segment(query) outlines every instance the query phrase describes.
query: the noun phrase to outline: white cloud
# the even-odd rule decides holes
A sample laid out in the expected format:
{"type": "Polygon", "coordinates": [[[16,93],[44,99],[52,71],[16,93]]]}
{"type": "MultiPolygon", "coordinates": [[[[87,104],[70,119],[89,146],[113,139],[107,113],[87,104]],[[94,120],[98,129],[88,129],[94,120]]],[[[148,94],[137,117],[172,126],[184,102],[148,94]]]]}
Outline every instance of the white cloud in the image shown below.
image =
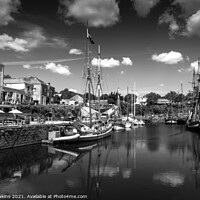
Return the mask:
{"type": "Polygon", "coordinates": [[[161,83],[159,86],[162,87],[166,86],[165,85],[161,83]]]}
{"type": "Polygon", "coordinates": [[[169,24],[169,33],[170,37],[175,35],[188,36],[196,35],[200,36],[200,0],[174,0],[171,5],[172,7],[169,9],[160,17],[159,22],[160,24],[165,23],[169,24]]]}
{"type": "Polygon", "coordinates": [[[157,62],[161,62],[167,64],[177,64],[179,62],[183,61],[183,57],[182,54],[178,52],[171,51],[168,53],[162,53],[158,55],[156,54],[152,55],[152,60],[156,61],[157,62]]]}
{"type": "Polygon", "coordinates": [[[13,16],[12,18],[11,13],[17,13],[18,9],[18,8],[20,5],[20,1],[18,0],[0,0],[0,26],[3,25],[7,25],[9,22],[14,21],[13,16]]]}
{"type": "Polygon", "coordinates": [[[190,72],[191,70],[191,68],[185,68],[187,69],[183,68],[181,68],[177,70],[179,72],[177,73],[190,72]]]}
{"type": "Polygon", "coordinates": [[[124,71],[121,71],[120,74],[123,75],[124,73],[124,71]]]}
{"type": "Polygon", "coordinates": [[[198,72],[198,61],[193,61],[195,62],[191,63],[189,70],[189,71],[193,71],[194,70],[196,72],[198,72]]]}
{"type": "Polygon", "coordinates": [[[61,75],[68,76],[72,74],[69,69],[69,67],[64,65],[58,64],[52,62],[41,66],[32,66],[29,64],[24,64],[23,67],[27,69],[37,69],[48,70],[54,73],[60,74],[61,75]]]}
{"type": "Polygon", "coordinates": [[[24,63],[23,68],[27,69],[31,69],[31,65],[29,64],[25,64],[24,63]]]}
{"type": "MultiPolygon", "coordinates": [[[[113,68],[120,65],[120,61],[118,60],[113,59],[115,58],[109,58],[111,59],[105,58],[107,59],[101,59],[101,66],[107,68],[113,68]]],[[[97,66],[98,66],[98,59],[97,58],[93,58],[92,61],[92,65],[97,66]]]]}
{"type": "Polygon", "coordinates": [[[186,35],[196,35],[200,36],[200,10],[198,11],[190,17],[188,18],[186,26],[186,31],[187,29],[186,35]]]}
{"type": "Polygon", "coordinates": [[[122,64],[124,65],[128,65],[132,66],[133,64],[132,60],[128,57],[123,57],[122,64]]]}
{"type": "Polygon", "coordinates": [[[26,52],[34,48],[37,48],[41,46],[45,46],[50,47],[48,46],[55,48],[65,48],[67,45],[63,38],[55,37],[49,37],[45,36],[44,32],[42,28],[38,26],[35,26],[26,31],[20,36],[23,38],[13,38],[13,37],[6,34],[4,34],[0,35],[0,49],[5,50],[11,50],[19,52],[26,52]]]}
{"type": "Polygon", "coordinates": [[[82,50],[78,49],[70,49],[69,51],[69,55],[70,54],[80,55],[83,54],[82,50]]]}
{"type": "Polygon", "coordinates": [[[5,50],[13,50],[17,52],[25,52],[29,50],[26,47],[28,43],[26,40],[18,38],[15,38],[15,39],[10,36],[6,34],[2,34],[4,35],[0,35],[0,49],[5,50]]]}
{"type": "Polygon", "coordinates": [[[146,17],[150,11],[160,0],[133,0],[135,1],[131,0],[134,2],[135,10],[137,11],[138,15],[142,17],[146,17]]]}
{"type": "Polygon", "coordinates": [[[75,1],[67,0],[63,0],[61,1],[60,2],[61,6],[59,10],[64,16],[66,22],[73,23],[72,19],[74,19],[85,24],[87,20],[89,25],[90,26],[98,27],[101,26],[106,27],[112,25],[114,25],[119,19],[119,10],[118,3],[114,0],[73,0],[75,1]]]}

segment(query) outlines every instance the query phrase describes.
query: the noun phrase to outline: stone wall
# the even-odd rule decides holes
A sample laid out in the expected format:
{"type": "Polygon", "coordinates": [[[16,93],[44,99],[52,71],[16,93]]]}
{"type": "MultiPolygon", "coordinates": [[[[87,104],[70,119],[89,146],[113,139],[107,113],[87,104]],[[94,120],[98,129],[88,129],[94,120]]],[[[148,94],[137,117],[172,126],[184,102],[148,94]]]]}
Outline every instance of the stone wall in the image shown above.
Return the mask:
{"type": "Polygon", "coordinates": [[[33,126],[27,125],[26,126],[18,127],[14,128],[13,126],[12,128],[6,127],[2,127],[0,130],[0,149],[11,148],[21,146],[34,144],[41,143],[43,139],[44,140],[47,140],[48,138],[48,126],[46,125],[37,125],[33,126]]]}

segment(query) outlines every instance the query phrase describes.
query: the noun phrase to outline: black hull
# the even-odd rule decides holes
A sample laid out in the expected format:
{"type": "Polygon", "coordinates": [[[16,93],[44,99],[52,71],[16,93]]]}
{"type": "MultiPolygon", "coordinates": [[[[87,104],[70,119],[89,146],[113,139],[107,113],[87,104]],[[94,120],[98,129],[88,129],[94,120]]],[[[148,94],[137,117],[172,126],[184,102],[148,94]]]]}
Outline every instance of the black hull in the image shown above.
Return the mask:
{"type": "Polygon", "coordinates": [[[192,131],[198,131],[199,133],[200,129],[200,122],[188,122],[186,125],[186,129],[192,131]]]}

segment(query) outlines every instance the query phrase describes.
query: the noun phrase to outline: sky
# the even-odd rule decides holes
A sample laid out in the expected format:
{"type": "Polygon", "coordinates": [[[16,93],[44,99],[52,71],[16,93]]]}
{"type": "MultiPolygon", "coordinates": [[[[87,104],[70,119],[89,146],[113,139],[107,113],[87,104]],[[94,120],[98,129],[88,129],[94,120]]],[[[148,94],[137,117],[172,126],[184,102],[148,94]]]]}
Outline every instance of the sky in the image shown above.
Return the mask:
{"type": "Polygon", "coordinates": [[[99,44],[101,47],[101,55],[102,79],[103,93],[109,93],[115,91],[119,88],[120,93],[127,94],[127,86],[130,93],[134,91],[139,95],[143,95],[152,92],[158,93],[162,96],[171,91],[181,92],[181,81],[183,85],[183,92],[186,93],[192,89],[191,83],[193,70],[198,70],[198,66],[197,61],[200,56],[200,0],[0,0],[0,63],[5,64],[5,69],[4,73],[16,78],[20,77],[35,76],[55,87],[56,91],[59,92],[66,88],[77,91],[80,93],[84,92],[84,81],[83,76],[84,72],[86,43],[87,37],[86,30],[88,21],[88,27],[92,40],[96,43],[90,45],[91,64],[94,72],[97,63],[98,49],[99,44]]]}

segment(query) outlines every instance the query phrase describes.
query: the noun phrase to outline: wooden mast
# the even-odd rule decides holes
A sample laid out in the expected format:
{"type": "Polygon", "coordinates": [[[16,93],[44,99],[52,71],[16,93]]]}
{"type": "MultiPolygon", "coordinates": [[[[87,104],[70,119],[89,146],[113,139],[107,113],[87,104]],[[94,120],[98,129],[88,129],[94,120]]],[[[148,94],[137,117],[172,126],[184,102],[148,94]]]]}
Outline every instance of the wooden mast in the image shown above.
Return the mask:
{"type": "Polygon", "coordinates": [[[100,97],[101,93],[103,94],[102,90],[101,79],[101,56],[100,49],[100,45],[98,45],[98,62],[97,77],[97,84],[96,88],[98,97],[98,106],[99,118],[100,120],[100,97]]]}

